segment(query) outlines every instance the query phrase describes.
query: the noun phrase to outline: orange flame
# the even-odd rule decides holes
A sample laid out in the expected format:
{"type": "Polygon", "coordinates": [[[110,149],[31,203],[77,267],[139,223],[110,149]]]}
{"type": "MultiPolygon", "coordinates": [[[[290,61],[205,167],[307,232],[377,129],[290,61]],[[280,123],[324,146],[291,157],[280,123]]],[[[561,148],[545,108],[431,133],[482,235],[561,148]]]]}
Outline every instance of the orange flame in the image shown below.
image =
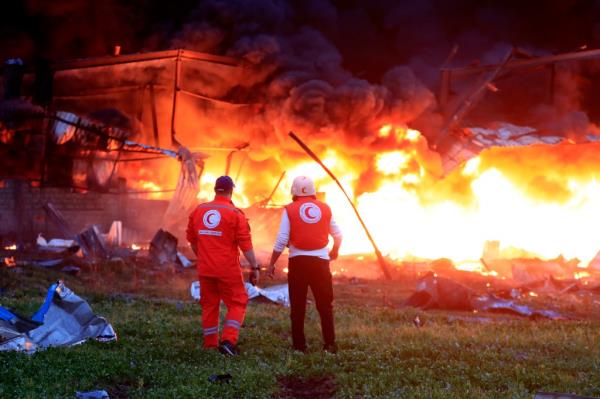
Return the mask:
{"type": "Polygon", "coordinates": [[[17,265],[14,257],[5,257],[4,260],[4,264],[8,267],[14,267],[17,265]]]}
{"type": "MultiPolygon", "coordinates": [[[[590,144],[584,146],[568,144],[486,150],[443,179],[439,178],[441,169],[439,155],[429,149],[425,138],[418,130],[387,124],[379,129],[370,142],[349,144],[342,142],[316,143],[313,149],[326,148],[317,154],[337,177],[358,209],[383,253],[393,259],[415,260],[449,258],[461,269],[488,273],[479,262],[486,242],[498,241],[500,256],[528,256],[550,259],[558,257],[578,258],[583,265],[593,259],[600,248],[600,243],[592,233],[600,223],[600,145],[590,144]]],[[[233,199],[238,207],[247,207],[263,199],[270,193],[282,171],[287,172],[271,200],[270,204],[285,204],[289,202],[292,179],[298,175],[308,175],[314,179],[319,192],[326,193],[326,200],[331,206],[336,220],[344,232],[341,255],[371,253],[372,248],[344,195],[319,165],[296,152],[288,152],[283,148],[269,159],[251,160],[237,177],[241,162],[235,158],[230,170],[236,185],[233,199]]],[[[203,201],[212,199],[214,180],[225,172],[225,154],[208,159],[202,177],[198,199],[203,201]]],[[[168,179],[153,181],[151,171],[147,171],[144,179],[137,181],[139,187],[156,190],[174,188],[179,170],[175,163],[168,179]]]]}

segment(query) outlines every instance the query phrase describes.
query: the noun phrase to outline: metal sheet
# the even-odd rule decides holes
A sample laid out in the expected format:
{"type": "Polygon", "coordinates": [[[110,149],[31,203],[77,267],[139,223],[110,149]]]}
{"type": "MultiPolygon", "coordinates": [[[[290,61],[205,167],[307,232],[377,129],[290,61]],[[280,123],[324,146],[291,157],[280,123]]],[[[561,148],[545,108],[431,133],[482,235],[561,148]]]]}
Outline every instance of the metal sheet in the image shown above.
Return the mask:
{"type": "MultiPolygon", "coordinates": [[[[249,283],[245,283],[245,287],[248,294],[249,299],[253,299],[263,297],[272,302],[288,307],[290,306],[288,284],[282,284],[264,288],[260,288],[249,283]]],[[[201,297],[201,293],[199,281],[194,281],[191,285],[190,290],[191,296],[197,301],[199,301],[201,297]]]]}
{"type": "MultiPolygon", "coordinates": [[[[442,153],[442,161],[445,172],[449,172],[470,159],[476,157],[482,151],[487,148],[496,147],[515,147],[533,145],[556,145],[567,141],[568,137],[556,136],[551,136],[540,133],[535,128],[527,126],[519,126],[508,123],[499,123],[492,128],[470,127],[462,130],[463,135],[455,138],[442,153]]],[[[584,142],[596,142],[600,140],[600,136],[590,134],[585,137],[584,142]]]]}
{"type": "Polygon", "coordinates": [[[509,313],[532,318],[546,318],[554,320],[565,319],[565,316],[552,310],[547,310],[537,309],[489,294],[478,295],[470,288],[447,278],[439,277],[432,273],[429,273],[418,282],[415,292],[405,301],[404,305],[427,309],[435,309],[469,311],[478,310],[476,311],[509,313]]]}
{"type": "Polygon", "coordinates": [[[98,391],[81,392],[77,391],[76,394],[76,398],[79,399],[110,399],[108,392],[104,390],[96,390],[98,391]]]}
{"type": "Polygon", "coordinates": [[[68,288],[61,281],[50,288],[46,301],[32,319],[42,321],[42,324],[25,332],[17,330],[18,316],[9,321],[0,320],[0,351],[15,350],[32,353],[39,349],[55,346],[69,346],[78,344],[90,339],[95,339],[102,342],[108,342],[116,340],[117,336],[112,326],[105,318],[95,315],[87,302],[68,288]]]}

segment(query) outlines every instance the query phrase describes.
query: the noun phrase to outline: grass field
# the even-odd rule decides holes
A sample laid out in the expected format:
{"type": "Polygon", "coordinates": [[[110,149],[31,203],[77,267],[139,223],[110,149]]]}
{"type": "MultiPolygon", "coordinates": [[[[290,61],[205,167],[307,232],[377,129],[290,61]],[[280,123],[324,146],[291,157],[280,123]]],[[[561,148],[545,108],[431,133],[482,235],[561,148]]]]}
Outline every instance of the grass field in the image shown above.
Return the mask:
{"type": "Polygon", "coordinates": [[[481,323],[470,314],[437,311],[429,312],[389,305],[401,302],[413,288],[409,283],[337,280],[334,287],[336,294],[335,320],[340,351],[336,356],[322,352],[317,311],[311,303],[307,315],[308,355],[291,352],[288,309],[270,304],[250,304],[240,343],[243,354],[236,358],[225,358],[217,352],[201,350],[200,307],[189,299],[189,284],[194,278],[193,272],[159,276],[154,279],[129,278],[107,265],[100,278],[90,273],[77,278],[25,268],[18,270],[0,270],[1,304],[30,315],[41,303],[46,288],[55,279],[62,278],[71,289],[88,300],[96,314],[107,317],[119,335],[118,342],[105,344],[92,342],[69,348],[54,348],[29,356],[19,353],[0,353],[0,398],[28,398],[75,397],[75,391],[106,389],[113,398],[500,398],[531,398],[536,391],[564,392],[600,397],[600,323],[599,319],[562,322],[536,321],[514,317],[492,317],[493,322],[481,323]],[[208,379],[211,374],[232,374],[231,383],[211,383],[208,379]],[[417,314],[424,323],[419,329],[412,323],[417,314]],[[130,295],[134,283],[139,292],[130,295]]]}

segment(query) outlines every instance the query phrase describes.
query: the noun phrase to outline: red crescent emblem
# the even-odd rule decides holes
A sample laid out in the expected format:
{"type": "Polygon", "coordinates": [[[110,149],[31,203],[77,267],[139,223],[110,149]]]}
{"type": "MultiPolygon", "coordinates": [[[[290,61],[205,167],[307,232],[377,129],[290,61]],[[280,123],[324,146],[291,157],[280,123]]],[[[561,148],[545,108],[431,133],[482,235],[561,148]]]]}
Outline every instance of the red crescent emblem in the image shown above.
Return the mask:
{"type": "Polygon", "coordinates": [[[314,219],[314,217],[311,213],[312,207],[306,207],[304,211],[305,217],[308,219],[314,219]]]}

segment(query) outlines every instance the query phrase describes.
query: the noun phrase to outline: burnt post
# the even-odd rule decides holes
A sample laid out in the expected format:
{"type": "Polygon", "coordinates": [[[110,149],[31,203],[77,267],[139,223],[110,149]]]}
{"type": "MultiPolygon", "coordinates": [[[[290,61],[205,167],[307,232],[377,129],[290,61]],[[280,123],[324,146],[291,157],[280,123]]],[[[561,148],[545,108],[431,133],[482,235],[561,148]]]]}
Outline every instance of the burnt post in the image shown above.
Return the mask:
{"type": "Polygon", "coordinates": [[[151,111],[152,120],[152,124],[154,140],[154,145],[159,146],[159,134],[157,118],[157,114],[155,96],[154,85],[150,83],[149,88],[149,92],[151,111]]]}
{"type": "Polygon", "coordinates": [[[439,105],[442,112],[444,115],[446,112],[448,103],[451,89],[451,70],[441,70],[441,79],[439,97],[439,105]]]}
{"type": "Polygon", "coordinates": [[[337,178],[308,146],[301,141],[301,139],[292,132],[289,132],[289,136],[300,145],[301,148],[322,167],[329,176],[333,179],[347,199],[351,206],[365,232],[369,240],[372,245],[382,271],[387,280],[391,279],[391,275],[387,263],[384,258],[370,233],[367,227],[354,204],[345,190],[337,178]]]}
{"type": "Polygon", "coordinates": [[[554,63],[549,65],[550,73],[549,80],[548,95],[550,104],[554,104],[555,96],[555,91],[556,71],[556,67],[554,63]]]}
{"type": "Polygon", "coordinates": [[[3,73],[4,83],[4,100],[20,99],[21,93],[21,89],[24,72],[24,65],[21,59],[15,58],[17,59],[9,59],[5,61],[3,73]]]}
{"type": "Polygon", "coordinates": [[[180,89],[180,78],[181,56],[181,50],[178,50],[176,60],[175,58],[174,75],[173,100],[172,103],[171,128],[171,139],[172,145],[177,145],[176,134],[175,128],[176,116],[177,96],[180,89]]]}

